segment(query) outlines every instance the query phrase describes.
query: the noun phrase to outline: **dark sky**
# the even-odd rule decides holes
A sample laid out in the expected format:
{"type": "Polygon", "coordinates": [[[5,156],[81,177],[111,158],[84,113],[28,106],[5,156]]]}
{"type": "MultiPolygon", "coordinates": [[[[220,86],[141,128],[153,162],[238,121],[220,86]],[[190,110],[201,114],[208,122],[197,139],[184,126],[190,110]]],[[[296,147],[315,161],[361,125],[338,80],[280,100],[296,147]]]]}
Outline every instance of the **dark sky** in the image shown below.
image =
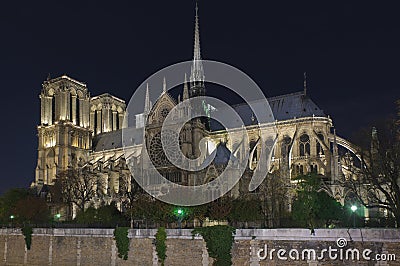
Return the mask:
{"type": "MultiPolygon", "coordinates": [[[[0,193],[11,187],[27,187],[34,178],[37,155],[36,125],[39,121],[39,95],[42,83],[50,72],[53,78],[65,73],[78,80],[87,83],[92,95],[109,92],[127,101],[137,86],[150,75],[163,67],[178,62],[191,59],[193,42],[194,1],[53,1],[3,1],[0,5],[0,70],[2,101],[2,170],[0,176],[0,193]]],[[[338,134],[348,137],[359,128],[367,125],[376,119],[394,113],[394,100],[400,98],[399,84],[400,64],[400,25],[398,7],[375,1],[371,4],[352,1],[271,1],[256,1],[200,0],[199,7],[201,42],[203,58],[228,63],[244,71],[254,79],[268,96],[298,91],[302,88],[303,72],[308,71],[308,94],[326,113],[331,115],[338,134]]]]}

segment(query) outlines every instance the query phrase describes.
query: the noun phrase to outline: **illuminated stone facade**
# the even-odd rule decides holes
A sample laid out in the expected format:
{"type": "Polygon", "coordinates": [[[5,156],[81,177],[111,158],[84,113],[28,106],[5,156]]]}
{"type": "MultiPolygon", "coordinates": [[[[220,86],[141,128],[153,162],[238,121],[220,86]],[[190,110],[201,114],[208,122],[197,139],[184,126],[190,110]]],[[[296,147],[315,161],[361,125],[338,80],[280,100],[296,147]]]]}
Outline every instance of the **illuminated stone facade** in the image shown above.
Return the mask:
{"type": "MultiPolygon", "coordinates": [[[[205,137],[207,141],[208,156],[216,149],[219,160],[212,163],[203,174],[191,175],[172,166],[163,156],[160,144],[160,132],[162,123],[168,113],[179,103],[180,99],[176,100],[166,91],[166,80],[163,85],[163,93],[154,105],[148,100],[149,87],[145,98],[144,113],[135,116],[138,128],[147,123],[145,143],[133,144],[131,158],[124,158],[122,143],[122,131],[126,109],[125,101],[109,94],[92,97],[85,84],[64,75],[54,79],[49,79],[44,82],[41,94],[41,122],[38,128],[39,142],[35,186],[51,185],[58,174],[67,169],[87,166],[104,179],[103,198],[96,201],[111,202],[119,191],[121,176],[130,176],[126,160],[139,166],[138,172],[143,173],[147,166],[140,165],[142,145],[146,145],[150,151],[150,157],[164,176],[174,182],[189,185],[209,182],[219,174],[235,145],[228,139],[226,130],[209,129],[199,120],[186,124],[181,133],[182,151],[188,158],[196,158],[200,153],[200,140],[205,137]]],[[[278,171],[288,184],[294,183],[293,178],[300,174],[314,172],[326,177],[327,191],[343,203],[346,195],[342,188],[335,181],[344,178],[344,167],[340,162],[338,146],[342,146],[349,151],[356,152],[356,147],[347,141],[337,136],[333,128],[332,119],[321,110],[308,96],[305,82],[303,90],[295,93],[273,97],[268,100],[276,120],[277,134],[277,142],[273,151],[271,172],[278,171]]],[[[194,57],[189,83],[185,80],[182,92],[183,100],[200,95],[205,95],[204,75],[200,52],[198,19],[196,14],[194,57]]],[[[258,125],[249,107],[245,105],[233,106],[245,123],[249,138],[250,156],[246,172],[251,174],[260,159],[260,128],[268,125],[258,125]]],[[[239,195],[240,190],[236,187],[231,193],[234,197],[239,195]]],[[[238,157],[244,154],[233,154],[238,157]]]]}

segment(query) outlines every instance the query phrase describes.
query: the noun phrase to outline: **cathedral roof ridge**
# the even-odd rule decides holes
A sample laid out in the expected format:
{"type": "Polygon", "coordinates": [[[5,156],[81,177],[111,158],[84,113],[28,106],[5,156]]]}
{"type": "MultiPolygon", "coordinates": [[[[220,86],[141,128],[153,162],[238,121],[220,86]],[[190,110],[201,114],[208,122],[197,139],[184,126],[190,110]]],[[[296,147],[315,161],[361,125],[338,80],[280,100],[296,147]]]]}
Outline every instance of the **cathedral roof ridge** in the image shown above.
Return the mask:
{"type": "Polygon", "coordinates": [[[63,75],[58,77],[45,81],[45,83],[53,83],[63,80],[67,80],[83,87],[87,87],[88,86],[84,83],[76,80],[65,74],[63,75]]]}
{"type": "Polygon", "coordinates": [[[111,93],[102,93],[102,94],[95,96],[91,97],[91,100],[95,100],[100,98],[107,97],[113,98],[113,99],[123,103],[125,103],[125,100],[122,99],[110,94],[111,93]]]}
{"type": "Polygon", "coordinates": [[[301,91],[300,91],[289,93],[279,95],[268,97],[268,100],[275,100],[288,97],[293,96],[299,96],[304,95],[304,96],[306,95],[303,90],[301,91]]]}

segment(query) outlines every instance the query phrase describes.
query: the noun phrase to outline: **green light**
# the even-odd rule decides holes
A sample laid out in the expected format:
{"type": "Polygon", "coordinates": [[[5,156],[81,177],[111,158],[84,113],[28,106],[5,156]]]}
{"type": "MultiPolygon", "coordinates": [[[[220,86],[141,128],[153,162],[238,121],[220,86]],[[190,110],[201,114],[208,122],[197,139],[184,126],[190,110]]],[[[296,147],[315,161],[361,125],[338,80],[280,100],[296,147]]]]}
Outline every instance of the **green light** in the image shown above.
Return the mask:
{"type": "Polygon", "coordinates": [[[183,216],[184,214],[184,210],[180,208],[174,210],[174,214],[177,216],[183,216]]]}
{"type": "Polygon", "coordinates": [[[16,217],[14,215],[10,215],[10,219],[14,219],[16,217]]]}
{"type": "Polygon", "coordinates": [[[352,204],[351,209],[354,213],[357,209],[357,206],[353,205],[352,204]]]}
{"type": "Polygon", "coordinates": [[[60,215],[59,213],[54,216],[58,219],[61,217],[61,213],[60,215]]]}

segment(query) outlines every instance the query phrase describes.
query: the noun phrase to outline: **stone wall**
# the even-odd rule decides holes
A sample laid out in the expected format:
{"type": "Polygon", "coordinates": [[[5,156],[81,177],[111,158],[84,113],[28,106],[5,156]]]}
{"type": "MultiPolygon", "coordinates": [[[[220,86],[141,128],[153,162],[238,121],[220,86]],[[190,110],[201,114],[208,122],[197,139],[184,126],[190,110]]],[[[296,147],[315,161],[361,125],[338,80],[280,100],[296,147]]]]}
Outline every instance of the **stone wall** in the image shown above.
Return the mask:
{"type": "MultiPolygon", "coordinates": [[[[316,229],[314,236],[308,229],[237,229],[232,250],[233,265],[381,265],[400,265],[400,230],[392,229],[316,229]],[[318,259],[323,249],[330,249],[336,249],[337,259],[331,259],[326,250],[324,258],[318,259]],[[390,261],[381,262],[375,259],[375,254],[393,254],[390,261]],[[352,260],[351,256],[356,248],[359,252],[360,260],[352,260]],[[368,249],[371,250],[369,261],[363,258],[362,252],[368,249]],[[339,249],[337,240],[341,238],[347,242],[345,246],[339,249]],[[313,259],[311,250],[316,250],[316,260],[313,259]],[[297,254],[299,254],[299,260],[295,259],[297,254]],[[342,251],[342,260],[339,258],[342,251]],[[345,258],[347,253],[349,259],[345,258]]],[[[117,250],[113,234],[113,229],[33,229],[31,250],[26,250],[24,238],[19,229],[0,229],[0,265],[138,265],[142,266],[151,265],[159,265],[153,242],[157,229],[135,229],[129,231],[130,247],[127,261],[120,259],[117,255],[117,250]]],[[[181,230],[167,229],[167,257],[165,265],[182,265],[186,266],[197,265],[211,265],[213,260],[208,255],[205,243],[201,237],[197,236],[193,239],[191,235],[191,230],[185,229],[181,230]]]]}

